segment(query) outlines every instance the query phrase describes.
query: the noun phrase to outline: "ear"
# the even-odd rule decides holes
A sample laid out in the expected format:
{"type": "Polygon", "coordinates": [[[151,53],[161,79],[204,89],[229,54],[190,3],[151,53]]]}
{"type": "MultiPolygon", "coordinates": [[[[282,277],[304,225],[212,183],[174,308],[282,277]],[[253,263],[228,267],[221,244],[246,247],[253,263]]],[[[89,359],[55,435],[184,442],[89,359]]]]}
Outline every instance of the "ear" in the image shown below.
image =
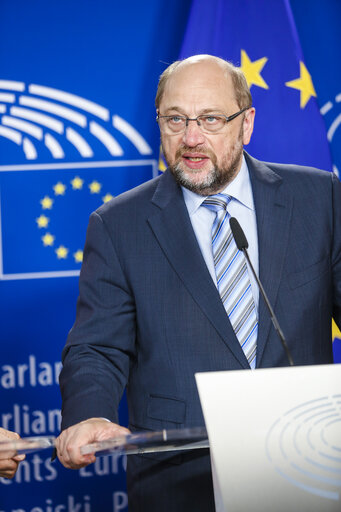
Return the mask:
{"type": "Polygon", "coordinates": [[[246,145],[250,142],[251,136],[253,131],[255,114],[255,109],[256,108],[252,107],[251,108],[247,110],[244,116],[243,125],[243,144],[246,145]]]}

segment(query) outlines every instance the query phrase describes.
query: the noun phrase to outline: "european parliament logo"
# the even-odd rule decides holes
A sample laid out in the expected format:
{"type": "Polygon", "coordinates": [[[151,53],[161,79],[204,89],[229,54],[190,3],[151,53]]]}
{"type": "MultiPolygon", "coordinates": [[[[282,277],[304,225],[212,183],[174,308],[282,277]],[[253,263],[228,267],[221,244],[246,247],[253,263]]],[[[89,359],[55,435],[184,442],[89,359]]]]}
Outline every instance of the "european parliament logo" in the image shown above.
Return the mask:
{"type": "Polygon", "coordinates": [[[0,80],[0,185],[0,280],[73,276],[78,275],[83,255],[82,251],[89,214],[101,205],[124,191],[137,185],[157,174],[157,160],[152,159],[152,149],[140,133],[128,122],[119,115],[113,114],[105,107],[87,99],[61,90],[34,84],[27,85],[20,81],[0,80]],[[124,156],[128,153],[137,157],[130,160],[124,156]]]}

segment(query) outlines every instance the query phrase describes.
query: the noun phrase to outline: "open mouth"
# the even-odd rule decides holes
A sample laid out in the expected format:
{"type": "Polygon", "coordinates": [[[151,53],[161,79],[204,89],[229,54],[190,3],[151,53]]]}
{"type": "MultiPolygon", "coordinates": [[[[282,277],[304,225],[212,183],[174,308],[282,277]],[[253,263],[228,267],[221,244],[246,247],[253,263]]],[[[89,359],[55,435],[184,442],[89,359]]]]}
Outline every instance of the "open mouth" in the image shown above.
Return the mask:
{"type": "Polygon", "coordinates": [[[205,166],[206,162],[209,161],[209,157],[207,155],[203,154],[197,154],[185,153],[182,155],[182,159],[186,166],[191,169],[200,169],[205,166]]]}
{"type": "Polygon", "coordinates": [[[208,157],[191,157],[185,156],[184,158],[193,162],[199,162],[207,158],[208,157]]]}

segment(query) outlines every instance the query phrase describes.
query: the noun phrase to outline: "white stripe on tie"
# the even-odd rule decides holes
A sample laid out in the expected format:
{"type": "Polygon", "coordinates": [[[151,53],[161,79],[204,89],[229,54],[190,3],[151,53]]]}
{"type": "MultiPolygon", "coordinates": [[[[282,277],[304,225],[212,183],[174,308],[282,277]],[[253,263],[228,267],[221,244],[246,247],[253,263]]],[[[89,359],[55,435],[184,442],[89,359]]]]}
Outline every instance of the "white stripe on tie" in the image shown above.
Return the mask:
{"type": "Polygon", "coordinates": [[[256,352],[258,328],[257,315],[245,258],[244,254],[237,248],[229,223],[230,216],[226,208],[232,198],[225,194],[218,194],[207,197],[201,205],[217,213],[212,228],[212,250],[217,280],[218,290],[234,331],[252,369],[256,367],[256,352]]]}

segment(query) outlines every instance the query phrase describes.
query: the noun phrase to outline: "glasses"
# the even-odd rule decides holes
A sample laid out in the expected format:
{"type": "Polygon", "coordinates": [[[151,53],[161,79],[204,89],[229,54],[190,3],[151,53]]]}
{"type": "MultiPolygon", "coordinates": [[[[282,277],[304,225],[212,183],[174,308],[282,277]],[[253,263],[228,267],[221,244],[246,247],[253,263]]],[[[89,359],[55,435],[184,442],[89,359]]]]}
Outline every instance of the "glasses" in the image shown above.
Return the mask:
{"type": "Polygon", "coordinates": [[[202,132],[210,134],[222,131],[226,124],[231,121],[251,107],[246,107],[228,117],[222,114],[206,114],[200,115],[195,118],[189,118],[183,115],[171,115],[165,116],[157,114],[156,119],[162,132],[166,134],[179,134],[184,132],[188,126],[189,121],[196,121],[202,132]]]}

